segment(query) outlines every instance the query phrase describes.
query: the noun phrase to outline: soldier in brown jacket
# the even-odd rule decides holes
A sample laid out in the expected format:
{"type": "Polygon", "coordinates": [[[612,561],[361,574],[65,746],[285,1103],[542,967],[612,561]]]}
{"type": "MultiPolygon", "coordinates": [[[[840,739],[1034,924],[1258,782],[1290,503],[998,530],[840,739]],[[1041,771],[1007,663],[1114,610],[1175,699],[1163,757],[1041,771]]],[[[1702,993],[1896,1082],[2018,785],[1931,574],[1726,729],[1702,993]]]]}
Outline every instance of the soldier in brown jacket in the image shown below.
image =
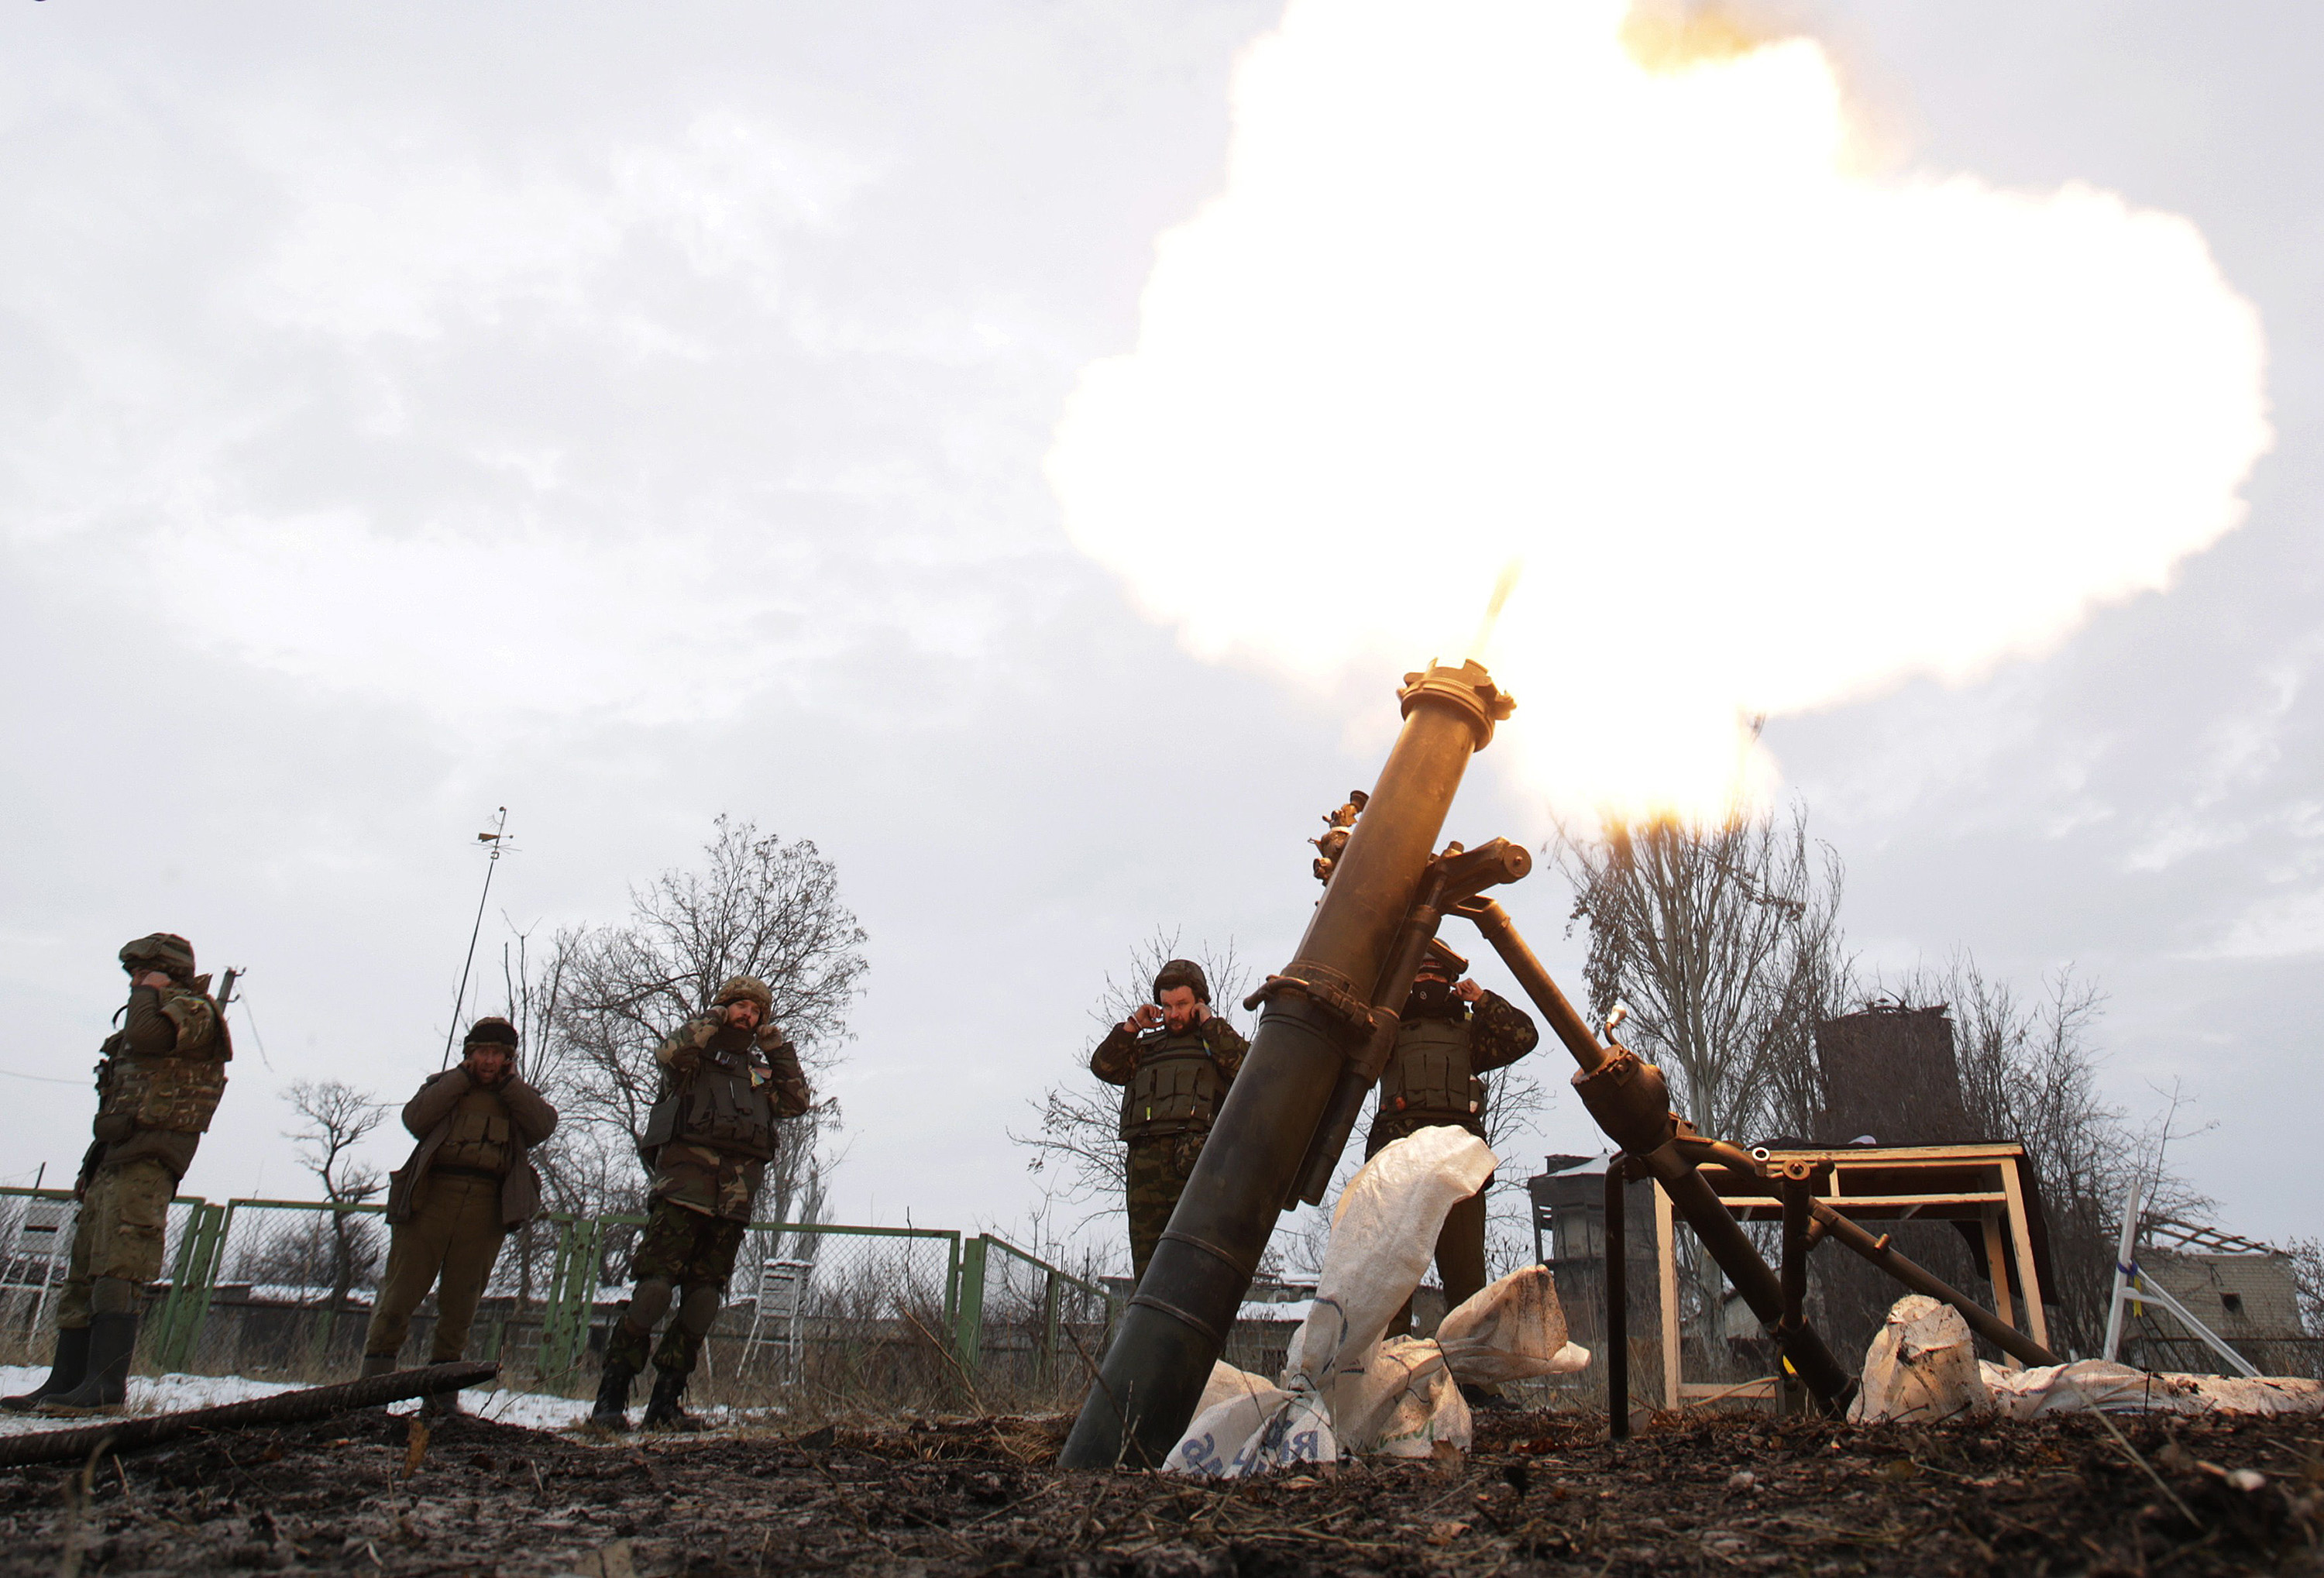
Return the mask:
{"type": "Polygon", "coordinates": [[[161,1271],[169,1204],[223,1094],[231,1044],[207,975],[197,975],[191,946],[175,934],[153,934],[125,945],[117,955],[131,983],[120,1027],[103,1045],[97,1081],[101,1104],[76,1191],[79,1203],[69,1271],[59,1306],[57,1344],[51,1374],[34,1391],[4,1399],[10,1410],[108,1411],[123,1404],[137,1326],[136,1299],[161,1271]]]}
{"type": "MultiPolygon", "coordinates": [[[[462,1064],[429,1077],[402,1110],[402,1121],[420,1142],[404,1167],[392,1174],[386,1216],[392,1229],[390,1254],[365,1342],[364,1376],[393,1370],[416,1307],[436,1284],[438,1309],[431,1346],[431,1364],[463,1358],[473,1318],[506,1233],[528,1222],[539,1210],[539,1180],[526,1153],[552,1133],[558,1115],[540,1094],[514,1073],[519,1034],[505,1019],[480,1019],[466,1035],[462,1064]]],[[[430,1400],[432,1408],[457,1412],[456,1393],[430,1400]]]]}
{"type": "Polygon", "coordinates": [[[724,984],[709,1010],[680,1025],[656,1050],[664,1082],[641,1144],[652,1169],[650,1213],[632,1258],[632,1293],[608,1335],[593,1421],[605,1429],[625,1429],[631,1384],[646,1367],[654,1330],[676,1303],[676,1314],[651,1356],[656,1377],[642,1421],[647,1429],[699,1429],[679,1403],[702,1347],[717,1317],[767,1166],[779,1154],[778,1123],[807,1113],[814,1099],[792,1044],[771,1016],[772,992],[756,977],[737,976],[724,984]]]}

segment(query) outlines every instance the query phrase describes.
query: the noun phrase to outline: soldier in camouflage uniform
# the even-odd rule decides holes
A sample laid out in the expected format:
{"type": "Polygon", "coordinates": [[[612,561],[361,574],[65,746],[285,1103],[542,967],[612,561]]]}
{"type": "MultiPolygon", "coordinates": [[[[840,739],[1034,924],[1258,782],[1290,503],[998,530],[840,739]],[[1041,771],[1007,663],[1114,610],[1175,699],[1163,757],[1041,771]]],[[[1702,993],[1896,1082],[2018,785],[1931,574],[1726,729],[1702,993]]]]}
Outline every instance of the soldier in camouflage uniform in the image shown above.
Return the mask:
{"type": "Polygon", "coordinates": [[[1171,960],[1161,968],[1153,983],[1154,999],[1111,1030],[1091,1056],[1091,1071],[1107,1083],[1124,1086],[1119,1134],[1127,1144],[1127,1209],[1135,1278],[1140,1281],[1188,1178],[1213,1120],[1249,1047],[1247,1040],[1209,1009],[1209,988],[1203,970],[1190,960],[1171,960]]]}
{"type": "MultiPolygon", "coordinates": [[[[390,1252],[367,1333],[362,1371],[366,1377],[391,1371],[408,1333],[412,1313],[441,1276],[429,1363],[449,1362],[463,1358],[473,1319],[506,1233],[530,1221],[540,1208],[539,1177],[526,1153],[551,1135],[558,1114],[537,1091],[515,1073],[518,1030],[503,1017],[477,1020],[464,1039],[462,1064],[429,1077],[401,1112],[403,1123],[419,1142],[405,1167],[392,1175],[386,1213],[392,1231],[390,1252]]],[[[456,1392],[429,1398],[422,1410],[434,1415],[459,1412],[456,1392]]]]}
{"type": "Polygon", "coordinates": [[[633,1291],[608,1339],[593,1421],[610,1429],[625,1429],[630,1385],[645,1366],[653,1330],[683,1288],[678,1313],[652,1357],[657,1377],[642,1422],[647,1428],[698,1429],[678,1405],[706,1334],[716,1318],[767,1164],[777,1154],[776,1121],[807,1112],[813,1100],[794,1048],[770,1017],[772,993],[757,979],[740,975],[722,987],[711,1010],[687,1021],[656,1053],[664,1073],[663,1094],[652,1111],[643,1143],[653,1168],[650,1215],[632,1257],[633,1291]]]}
{"type": "MultiPolygon", "coordinates": [[[[1379,1108],[1367,1140],[1366,1158],[1425,1127],[1450,1125],[1483,1138],[1487,1088],[1482,1075],[1513,1063],[1537,1045],[1539,1032],[1530,1016],[1465,976],[1467,961],[1442,942],[1431,942],[1401,1017],[1395,1047],[1379,1084],[1379,1108]]],[[[1454,1205],[1443,1223],[1435,1248],[1435,1261],[1449,1311],[1485,1287],[1486,1192],[1492,1186],[1489,1177],[1479,1193],[1454,1205]]],[[[1391,1336],[1411,1331],[1409,1299],[1388,1327],[1391,1336]]]]}
{"type": "Polygon", "coordinates": [[[185,938],[155,933],[124,946],[118,955],[131,984],[120,1028],[104,1043],[97,1076],[100,1107],[75,1193],[80,1203],[69,1264],[59,1306],[57,1345],[50,1376],[32,1392],[4,1399],[7,1408],[65,1413],[116,1409],[124,1401],[137,1327],[137,1300],[161,1269],[169,1204],[222,1096],[231,1047],[222,1016],[185,938]]]}

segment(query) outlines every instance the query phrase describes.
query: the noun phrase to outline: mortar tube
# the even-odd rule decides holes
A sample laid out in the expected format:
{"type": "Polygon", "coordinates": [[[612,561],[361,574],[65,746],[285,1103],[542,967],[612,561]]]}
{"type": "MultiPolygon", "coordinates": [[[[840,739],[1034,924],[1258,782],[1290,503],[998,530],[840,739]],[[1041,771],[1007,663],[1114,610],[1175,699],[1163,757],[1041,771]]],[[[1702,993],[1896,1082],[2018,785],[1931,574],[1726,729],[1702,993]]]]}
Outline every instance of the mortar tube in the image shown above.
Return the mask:
{"type": "Polygon", "coordinates": [[[1419,896],[1409,911],[1371,1000],[1372,1025],[1362,1051],[1348,1059],[1296,1178],[1286,1210],[1300,1203],[1319,1204],[1394,1044],[1403,1010],[1420,962],[1441,923],[1440,905],[1445,882],[1444,863],[1434,860],[1424,877],[1419,896]]]}
{"type": "Polygon", "coordinates": [[[1259,1026],[1058,1461],[1067,1470],[1159,1465],[1182,1438],[1343,1069],[1351,1010],[1360,1012],[1407,918],[1470,757],[1484,746],[1510,704],[1474,662],[1411,675],[1400,695],[1406,722],[1291,963],[1272,983],[1259,1026]]]}

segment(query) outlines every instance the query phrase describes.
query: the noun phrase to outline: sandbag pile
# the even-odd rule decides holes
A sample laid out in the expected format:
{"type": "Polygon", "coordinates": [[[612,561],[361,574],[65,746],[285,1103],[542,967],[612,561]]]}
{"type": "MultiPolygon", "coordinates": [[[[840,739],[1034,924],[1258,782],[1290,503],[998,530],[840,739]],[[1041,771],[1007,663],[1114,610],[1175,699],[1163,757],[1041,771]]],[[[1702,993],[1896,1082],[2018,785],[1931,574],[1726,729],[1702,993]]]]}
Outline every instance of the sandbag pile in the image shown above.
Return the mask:
{"type": "Polygon", "coordinates": [[[1275,1384],[1219,1362],[1185,1436],[1165,1462],[1169,1471],[1209,1477],[1238,1477],[1276,1467],[1336,1461],[1342,1451],[1427,1457],[1442,1444],[1466,1449],[1472,1423],[1458,1386],[1576,1370],[1588,1364],[1588,1352],[1570,1343],[1550,1272],[1528,1267],[1488,1287],[1446,1316],[1435,1339],[1383,1338],[1388,1322],[1417,1287],[1449,1209],[1480,1188],[1497,1159],[1480,1140],[1453,1127],[1421,1130],[1382,1149],[1351,1180],[1339,1200],[1315,1299],[1290,1344],[1282,1375],[1275,1384]]]}
{"type": "Polygon", "coordinates": [[[1958,1310],[1917,1293],[1896,1301],[1868,1350],[1858,1394],[1849,1410],[1850,1420],[1929,1422],[1996,1416],[2020,1420],[2097,1407],[2107,1412],[2251,1415],[2324,1414],[2324,1384],[2312,1380],[2156,1373],[2096,1359],[2017,1371],[1975,1358],[1969,1329],[1958,1310]]]}

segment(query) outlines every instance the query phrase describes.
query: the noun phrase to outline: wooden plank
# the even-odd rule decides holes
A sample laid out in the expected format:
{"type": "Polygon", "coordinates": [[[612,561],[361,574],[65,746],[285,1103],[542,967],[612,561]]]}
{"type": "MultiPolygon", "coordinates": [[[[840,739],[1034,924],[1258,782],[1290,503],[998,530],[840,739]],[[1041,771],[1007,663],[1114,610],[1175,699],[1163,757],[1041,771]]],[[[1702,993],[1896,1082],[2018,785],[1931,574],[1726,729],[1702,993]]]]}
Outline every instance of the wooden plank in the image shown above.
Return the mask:
{"type": "MultiPolygon", "coordinates": [[[[2009,1279],[1998,1213],[1988,1210],[1984,1218],[1984,1240],[1995,1312],[2001,1321],[2013,1326],[2016,1325],[2009,1287],[2009,1279]]],[[[2011,1370],[2023,1370],[2023,1363],[2014,1355],[2004,1353],[2004,1362],[2011,1370]]]]}
{"type": "Polygon", "coordinates": [[[1682,1405],[1680,1315],[1675,1264],[1674,1211],[1670,1198],[1657,1180],[1654,1187],[1658,1244],[1665,1407],[1674,1408],[1682,1405]]]}
{"type": "MultiPolygon", "coordinates": [[[[1886,1208],[2004,1204],[2009,1197],[2004,1190],[1934,1194],[1877,1195],[1820,1195],[1816,1198],[1847,1213],[1868,1213],[1886,1208]]],[[[1769,1208],[1780,1218],[1780,1203],[1771,1203],[1766,1195],[1719,1195],[1721,1202],[1731,1208],[1769,1208]]],[[[1981,1220],[1982,1212],[1965,1220],[1981,1220]]]]}
{"type": "Polygon", "coordinates": [[[1721,1398],[1748,1400],[1771,1400],[1778,1395],[1778,1382],[1775,1377],[1762,1377],[1737,1383],[1689,1382],[1681,1384],[1680,1394],[1682,1400],[1721,1398]]]}
{"type": "Polygon", "coordinates": [[[2043,1297],[2034,1259],[2027,1214],[2016,1167],[2013,1166],[2004,1169],[2004,1182],[2008,1199],[2006,1204],[2019,1275],[2019,1284],[2027,1306],[2027,1326],[2034,1340],[2046,1349],[2050,1347],[2043,1297]]]}

